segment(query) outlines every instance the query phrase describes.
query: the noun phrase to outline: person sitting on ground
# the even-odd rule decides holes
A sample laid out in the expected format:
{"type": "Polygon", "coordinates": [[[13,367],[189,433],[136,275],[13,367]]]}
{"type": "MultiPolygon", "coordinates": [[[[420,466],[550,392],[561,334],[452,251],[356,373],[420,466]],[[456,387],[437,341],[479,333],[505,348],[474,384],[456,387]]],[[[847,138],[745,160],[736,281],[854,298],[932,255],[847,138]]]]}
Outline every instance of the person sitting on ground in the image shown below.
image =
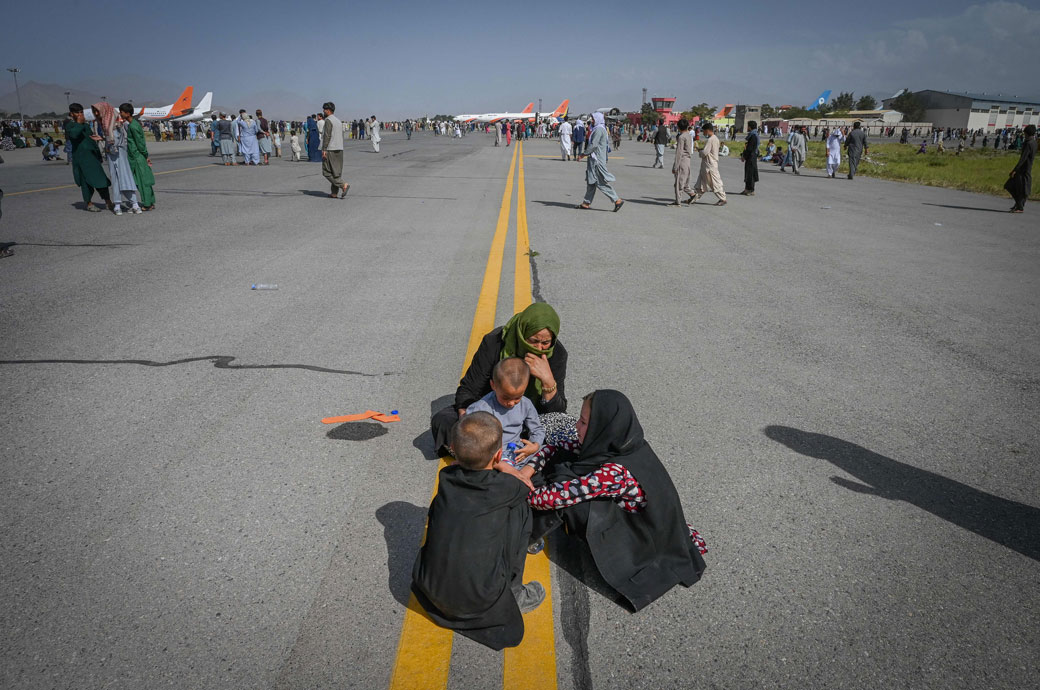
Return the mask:
{"type": "Polygon", "coordinates": [[[52,141],[43,148],[42,156],[44,161],[49,161],[62,160],[61,155],[61,151],[64,145],[60,139],[56,141],[52,141]]]}
{"type": "Polygon", "coordinates": [[[629,399],[617,390],[600,390],[586,396],[575,429],[575,441],[552,447],[552,440],[520,474],[528,479],[540,471],[546,482],[530,494],[529,501],[535,512],[530,553],[536,553],[544,543],[540,538],[565,523],[568,533],[586,542],[600,574],[637,612],[679,584],[689,587],[698,581],[706,566],[701,554],[708,552],[701,535],[686,522],[680,498],[667,471],[645,439],[629,399]]]}
{"type": "Polygon", "coordinates": [[[766,152],[762,159],[763,162],[769,162],[772,160],[773,156],[777,149],[774,138],[770,138],[768,141],[766,152]]]}
{"type": "Polygon", "coordinates": [[[565,382],[567,362],[567,351],[558,339],[560,320],[555,310],[546,303],[534,303],[510,319],[505,326],[497,328],[485,335],[457,389],[453,406],[446,407],[434,413],[431,419],[431,430],[436,451],[443,456],[447,451],[450,430],[470,405],[491,392],[490,384],[493,367],[501,360],[511,357],[522,357],[532,373],[524,395],[533,403],[539,415],[566,412],[565,382]]]}
{"type": "Polygon", "coordinates": [[[782,147],[777,146],[775,151],[771,158],[771,162],[775,165],[782,165],[784,161],[784,152],[782,147]]]}
{"type": "Polygon", "coordinates": [[[479,411],[487,412],[496,417],[502,426],[502,445],[504,453],[510,444],[515,444],[519,447],[510,459],[507,455],[507,461],[514,465],[520,465],[529,456],[538,451],[545,436],[535,406],[525,395],[530,377],[530,369],[520,357],[511,357],[500,361],[494,366],[490,383],[492,391],[466,408],[467,415],[479,411]],[[528,439],[520,437],[526,428],[528,439]]]}
{"type": "Polygon", "coordinates": [[[922,141],[922,143],[920,147],[916,153],[919,154],[923,154],[927,153],[927,141],[926,139],[922,141]]]}
{"type": "Polygon", "coordinates": [[[532,522],[527,499],[529,485],[511,465],[501,462],[502,427],[492,414],[478,411],[465,415],[451,430],[451,447],[457,463],[440,470],[438,491],[429,508],[426,538],[413,567],[412,592],[433,621],[496,650],[519,645],[525,628],[521,614],[534,610],[545,598],[544,586],[534,580],[525,586],[522,579],[532,522]]]}

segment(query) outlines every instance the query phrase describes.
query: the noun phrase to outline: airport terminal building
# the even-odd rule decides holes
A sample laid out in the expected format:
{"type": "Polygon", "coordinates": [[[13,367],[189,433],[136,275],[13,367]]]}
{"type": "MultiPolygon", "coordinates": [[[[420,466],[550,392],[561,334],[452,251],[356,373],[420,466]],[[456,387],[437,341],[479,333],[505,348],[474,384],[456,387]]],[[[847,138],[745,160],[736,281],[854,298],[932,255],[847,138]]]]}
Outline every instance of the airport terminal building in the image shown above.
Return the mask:
{"type": "MultiPolygon", "coordinates": [[[[933,123],[936,127],[974,130],[995,131],[1010,127],[1022,127],[1040,122],[1040,98],[1024,98],[1016,96],[1006,96],[996,93],[965,93],[931,90],[912,92],[925,108],[925,120],[933,123]]],[[[884,99],[884,108],[890,108],[893,99],[884,99]]]]}

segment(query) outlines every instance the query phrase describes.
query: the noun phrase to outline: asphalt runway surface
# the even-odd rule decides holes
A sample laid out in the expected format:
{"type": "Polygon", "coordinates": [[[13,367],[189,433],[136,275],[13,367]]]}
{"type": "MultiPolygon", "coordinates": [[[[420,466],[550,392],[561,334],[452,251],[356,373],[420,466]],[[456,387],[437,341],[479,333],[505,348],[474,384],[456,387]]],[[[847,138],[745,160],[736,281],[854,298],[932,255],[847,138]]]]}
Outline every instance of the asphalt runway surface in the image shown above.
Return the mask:
{"type": "MultiPolygon", "coordinates": [[[[136,216],[84,213],[76,187],[34,191],[72,184],[70,167],[38,162],[39,151],[5,153],[0,242],[14,242],[15,256],[0,260],[1,392],[0,687],[19,688],[387,688],[391,682],[411,574],[437,466],[427,428],[431,408],[446,404],[459,376],[514,148],[494,148],[491,137],[386,136],[379,155],[365,141],[347,144],[348,199],[331,201],[319,165],[276,160],[267,168],[213,166],[205,142],[154,145],[158,211],[136,216]],[[401,410],[401,423],[323,426],[320,418],[368,410],[401,410]],[[278,283],[278,291],[251,291],[256,282],[278,283]]],[[[678,587],[636,615],[616,604],[581,546],[560,534],[549,543],[558,688],[1024,688],[1040,678],[1040,242],[1033,204],[1024,215],[1007,215],[1010,199],[863,178],[829,180],[816,170],[797,177],[763,166],[757,196],[743,198],[739,160],[721,162],[730,205],[670,209],[671,171],[651,169],[652,148],[625,140],[609,163],[626,206],[614,214],[600,195],[589,212],[573,210],[584,191],[584,164],[558,161],[555,142],[529,141],[524,157],[534,296],[557,307],[570,360],[566,389],[574,414],[583,393],[608,386],[630,395],[650,442],[670,470],[690,521],[708,539],[707,572],[692,589],[678,587]]],[[[502,656],[455,635],[448,688],[502,688],[502,656]]],[[[507,245],[495,324],[512,314],[512,243],[507,245]]]]}

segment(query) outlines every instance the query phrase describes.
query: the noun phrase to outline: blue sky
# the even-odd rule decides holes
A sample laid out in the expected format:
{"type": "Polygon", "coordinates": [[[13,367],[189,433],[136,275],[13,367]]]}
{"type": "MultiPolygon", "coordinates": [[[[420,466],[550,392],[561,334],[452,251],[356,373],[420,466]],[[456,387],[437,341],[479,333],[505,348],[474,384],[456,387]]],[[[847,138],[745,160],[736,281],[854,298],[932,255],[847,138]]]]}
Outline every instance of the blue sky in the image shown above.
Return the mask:
{"type": "MultiPolygon", "coordinates": [[[[546,111],[568,97],[575,112],[605,106],[638,107],[643,86],[653,94],[678,96],[678,106],[705,101],[715,105],[740,102],[809,103],[825,88],[887,97],[902,87],[989,91],[1040,96],[1040,6],[1037,2],[881,1],[841,5],[823,1],[722,3],[702,8],[696,3],[451,3],[435,2],[354,3],[318,1],[169,3],[55,0],[45,6],[55,30],[43,31],[39,22],[18,33],[4,28],[0,56],[4,67],[20,67],[19,81],[80,85],[136,92],[112,98],[159,99],[178,85],[195,85],[197,98],[211,89],[216,106],[262,108],[269,114],[286,118],[314,111],[324,99],[334,100],[346,118],[376,114],[385,119],[426,114],[514,110],[540,98],[546,111]],[[71,30],[78,19],[99,29],[90,45],[71,43],[66,37],[92,38],[85,32],[71,30]],[[138,75],[141,80],[113,83],[116,75],[138,75]],[[160,93],[144,93],[149,83],[160,93]]],[[[9,74],[1,73],[0,94],[13,89],[9,74]]]]}

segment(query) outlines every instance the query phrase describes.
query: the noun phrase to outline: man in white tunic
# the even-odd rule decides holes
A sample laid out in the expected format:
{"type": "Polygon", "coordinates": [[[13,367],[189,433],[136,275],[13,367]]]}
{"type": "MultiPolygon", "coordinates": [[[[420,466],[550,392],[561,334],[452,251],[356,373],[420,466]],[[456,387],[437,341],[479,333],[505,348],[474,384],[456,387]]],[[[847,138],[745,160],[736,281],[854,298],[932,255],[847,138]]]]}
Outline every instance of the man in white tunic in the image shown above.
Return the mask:
{"type": "Polygon", "coordinates": [[[710,190],[714,193],[718,200],[715,205],[720,206],[726,205],[727,201],[718,167],[720,145],[719,138],[715,136],[713,124],[708,122],[701,127],[703,135],[706,139],[704,145],[699,151],[699,156],[701,160],[701,165],[697,182],[694,188],[695,195],[688,200],[688,204],[692,205],[698,199],[710,190]]]}
{"type": "Polygon", "coordinates": [[[562,160],[566,161],[570,159],[570,155],[572,150],[572,126],[568,121],[568,117],[564,116],[563,122],[559,126],[559,132],[562,160]]]}
{"type": "Polygon", "coordinates": [[[827,140],[827,149],[828,155],[826,169],[827,174],[830,178],[834,178],[841,161],[841,145],[845,138],[839,127],[835,127],[830,133],[827,140]]]}
{"type": "Polygon", "coordinates": [[[375,115],[372,115],[370,119],[371,139],[374,152],[379,153],[380,150],[379,145],[381,140],[380,131],[380,124],[375,115]]]}

